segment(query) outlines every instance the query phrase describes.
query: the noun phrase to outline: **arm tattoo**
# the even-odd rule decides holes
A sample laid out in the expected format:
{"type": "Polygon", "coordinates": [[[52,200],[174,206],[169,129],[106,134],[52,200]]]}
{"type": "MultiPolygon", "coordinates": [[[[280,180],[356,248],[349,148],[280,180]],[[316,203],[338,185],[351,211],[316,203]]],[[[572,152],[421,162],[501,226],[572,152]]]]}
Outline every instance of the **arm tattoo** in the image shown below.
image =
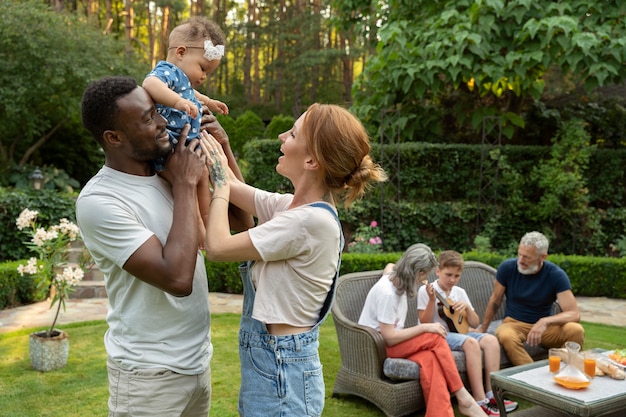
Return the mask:
{"type": "Polygon", "coordinates": [[[216,157],[213,164],[211,164],[210,173],[215,187],[223,187],[226,183],[226,179],[225,172],[220,160],[216,157]]]}

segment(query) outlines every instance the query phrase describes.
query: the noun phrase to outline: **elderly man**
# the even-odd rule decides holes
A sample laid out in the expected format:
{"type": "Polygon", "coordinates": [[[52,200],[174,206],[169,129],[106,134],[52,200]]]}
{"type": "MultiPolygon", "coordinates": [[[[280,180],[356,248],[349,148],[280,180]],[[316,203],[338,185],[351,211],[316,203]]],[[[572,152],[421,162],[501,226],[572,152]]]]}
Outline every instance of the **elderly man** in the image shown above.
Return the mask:
{"type": "Polygon", "coordinates": [[[568,276],[563,270],[552,262],[546,261],[549,244],[548,239],[540,232],[530,232],[523,236],[519,245],[517,259],[508,259],[498,267],[493,292],[490,298],[482,325],[481,331],[485,333],[506,294],[506,306],[505,317],[502,323],[496,330],[496,336],[513,365],[519,365],[534,362],[522,345],[526,341],[530,346],[561,347],[567,341],[573,341],[583,345],[584,339],[584,328],[579,324],[580,315],[568,276]],[[552,305],[555,300],[559,302],[562,312],[552,315],[552,305]]]}

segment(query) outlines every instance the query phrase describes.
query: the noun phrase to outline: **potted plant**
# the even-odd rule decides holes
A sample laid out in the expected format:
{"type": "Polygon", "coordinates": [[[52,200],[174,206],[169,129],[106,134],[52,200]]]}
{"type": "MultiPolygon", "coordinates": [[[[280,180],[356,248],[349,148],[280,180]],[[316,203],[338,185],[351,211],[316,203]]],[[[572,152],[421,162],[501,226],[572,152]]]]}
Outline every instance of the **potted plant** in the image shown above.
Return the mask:
{"type": "Polygon", "coordinates": [[[65,219],[61,219],[59,224],[53,225],[46,229],[37,224],[38,211],[24,209],[16,220],[17,228],[29,235],[30,240],[24,243],[36,256],[30,258],[26,264],[21,264],[17,267],[19,275],[29,274],[35,277],[37,281],[37,290],[44,294],[49,294],[51,302],[50,308],[57,304],[56,313],[49,329],[32,333],[29,339],[31,365],[36,369],[44,372],[66,366],[69,349],[69,338],[66,332],[54,328],[62,306],[65,312],[65,301],[73,291],[73,287],[83,279],[84,271],[80,266],[68,262],[67,252],[72,242],[80,239],[79,227],[65,219]]]}

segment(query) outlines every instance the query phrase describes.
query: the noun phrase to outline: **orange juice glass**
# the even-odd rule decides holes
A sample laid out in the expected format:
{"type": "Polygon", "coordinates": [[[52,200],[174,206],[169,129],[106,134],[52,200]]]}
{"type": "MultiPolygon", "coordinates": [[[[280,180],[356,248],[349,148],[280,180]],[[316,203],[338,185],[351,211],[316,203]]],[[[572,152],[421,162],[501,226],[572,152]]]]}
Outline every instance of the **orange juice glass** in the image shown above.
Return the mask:
{"type": "Polygon", "coordinates": [[[559,371],[560,369],[561,358],[557,354],[557,349],[549,349],[549,369],[551,373],[555,373],[559,371]]]}
{"type": "Polygon", "coordinates": [[[593,378],[595,377],[596,369],[596,357],[594,353],[588,352],[589,353],[585,353],[584,360],[584,372],[589,378],[593,378]]]}

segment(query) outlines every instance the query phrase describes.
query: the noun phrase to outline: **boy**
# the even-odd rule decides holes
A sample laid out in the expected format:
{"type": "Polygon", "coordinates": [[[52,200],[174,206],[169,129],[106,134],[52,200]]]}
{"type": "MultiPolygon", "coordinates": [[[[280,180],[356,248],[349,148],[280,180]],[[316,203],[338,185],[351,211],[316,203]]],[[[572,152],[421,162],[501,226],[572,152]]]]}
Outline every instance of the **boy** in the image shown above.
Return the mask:
{"type": "MultiPolygon", "coordinates": [[[[455,251],[442,251],[439,257],[436,271],[437,281],[420,287],[418,293],[418,314],[420,323],[428,323],[433,322],[440,323],[448,330],[447,341],[452,351],[463,351],[466,359],[467,372],[472,394],[477,402],[488,416],[499,416],[500,412],[493,396],[489,374],[499,369],[500,357],[500,346],[495,336],[487,333],[479,333],[472,331],[479,325],[480,319],[474,310],[465,290],[457,286],[464,266],[464,262],[461,254],[455,251]],[[470,330],[467,334],[459,333],[454,325],[450,326],[444,311],[444,305],[437,300],[437,296],[435,292],[448,301],[450,309],[448,312],[463,316],[470,326],[470,330]],[[485,360],[484,368],[486,376],[483,383],[482,361],[483,351],[485,360]]],[[[507,412],[513,411],[518,404],[511,401],[504,401],[507,412]]]]}

